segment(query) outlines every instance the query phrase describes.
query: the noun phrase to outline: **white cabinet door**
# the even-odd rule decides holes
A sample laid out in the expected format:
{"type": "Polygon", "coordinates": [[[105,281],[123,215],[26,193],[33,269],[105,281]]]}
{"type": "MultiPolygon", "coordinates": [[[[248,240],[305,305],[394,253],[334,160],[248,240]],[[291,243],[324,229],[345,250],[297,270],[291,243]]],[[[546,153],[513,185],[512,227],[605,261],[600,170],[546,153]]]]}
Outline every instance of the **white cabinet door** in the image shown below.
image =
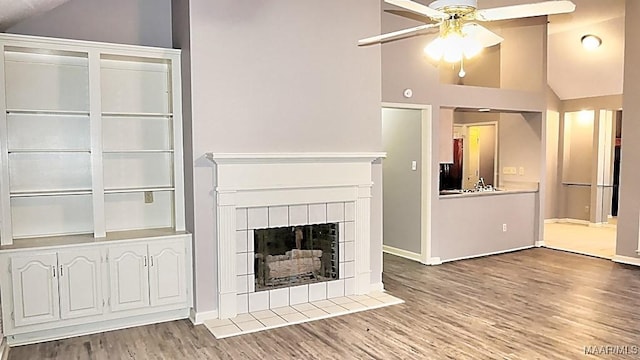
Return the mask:
{"type": "Polygon", "coordinates": [[[11,274],[13,293],[15,327],[41,323],[59,320],[58,280],[57,275],[57,258],[55,253],[19,255],[11,256],[11,274]]]}
{"type": "Polygon", "coordinates": [[[58,275],[60,295],[60,304],[61,318],[64,319],[103,314],[103,308],[101,254],[99,249],[81,249],[77,250],[58,251],[58,275]]]}
{"type": "Polygon", "coordinates": [[[148,266],[147,251],[147,244],[135,244],[131,245],[113,246],[109,248],[110,299],[111,311],[117,311],[128,310],[149,306],[148,266]]]}
{"type": "Polygon", "coordinates": [[[148,246],[149,252],[150,301],[152,306],[182,303],[186,303],[187,299],[187,288],[185,272],[185,243],[183,239],[175,241],[154,243],[150,242],[148,246]]]}

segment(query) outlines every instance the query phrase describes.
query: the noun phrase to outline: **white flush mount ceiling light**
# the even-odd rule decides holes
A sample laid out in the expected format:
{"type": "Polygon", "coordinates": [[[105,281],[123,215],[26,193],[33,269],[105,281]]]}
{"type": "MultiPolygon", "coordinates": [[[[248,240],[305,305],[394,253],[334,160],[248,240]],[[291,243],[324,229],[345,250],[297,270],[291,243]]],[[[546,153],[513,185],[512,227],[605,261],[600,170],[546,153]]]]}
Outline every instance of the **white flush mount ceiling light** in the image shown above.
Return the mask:
{"type": "Polygon", "coordinates": [[[362,46],[377,44],[426,33],[435,28],[439,28],[439,36],[425,47],[425,51],[429,57],[438,61],[442,60],[448,63],[461,63],[460,78],[465,75],[462,64],[464,58],[468,59],[480,53],[483,48],[497,45],[505,39],[473,21],[493,21],[574,12],[575,4],[568,0],[554,0],[484,9],[478,9],[477,0],[439,0],[431,2],[428,6],[409,0],[384,0],[384,2],[404,9],[423,17],[425,24],[359,40],[357,45],[362,46]]]}
{"type": "Polygon", "coordinates": [[[595,35],[589,34],[588,35],[584,35],[581,39],[582,46],[587,50],[592,51],[600,47],[602,43],[602,39],[595,35]]]}

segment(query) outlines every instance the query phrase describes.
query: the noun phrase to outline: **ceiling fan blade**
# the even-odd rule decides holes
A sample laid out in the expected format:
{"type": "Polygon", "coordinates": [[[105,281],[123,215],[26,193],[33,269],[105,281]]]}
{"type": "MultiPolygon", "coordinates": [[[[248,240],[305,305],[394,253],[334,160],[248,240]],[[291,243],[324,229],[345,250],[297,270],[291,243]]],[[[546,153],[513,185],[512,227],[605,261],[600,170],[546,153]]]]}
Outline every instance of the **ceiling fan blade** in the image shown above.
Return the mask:
{"type": "Polygon", "coordinates": [[[441,20],[445,20],[451,17],[447,13],[440,11],[410,0],[384,0],[386,3],[401,7],[415,13],[434,19],[441,20]]]}
{"type": "Polygon", "coordinates": [[[369,45],[386,41],[395,38],[412,34],[427,29],[437,27],[441,24],[425,24],[419,26],[401,30],[396,31],[384,34],[363,39],[359,40],[358,43],[359,46],[369,45]]]}
{"type": "Polygon", "coordinates": [[[508,6],[495,8],[476,10],[476,19],[482,21],[487,21],[502,20],[547,15],[566,13],[573,12],[575,9],[575,5],[573,2],[566,0],[555,0],[536,3],[508,6]]]}
{"type": "Polygon", "coordinates": [[[463,25],[462,32],[466,35],[478,40],[482,45],[484,47],[488,47],[496,45],[502,42],[504,39],[498,35],[484,27],[478,24],[474,23],[468,23],[463,25]]]}

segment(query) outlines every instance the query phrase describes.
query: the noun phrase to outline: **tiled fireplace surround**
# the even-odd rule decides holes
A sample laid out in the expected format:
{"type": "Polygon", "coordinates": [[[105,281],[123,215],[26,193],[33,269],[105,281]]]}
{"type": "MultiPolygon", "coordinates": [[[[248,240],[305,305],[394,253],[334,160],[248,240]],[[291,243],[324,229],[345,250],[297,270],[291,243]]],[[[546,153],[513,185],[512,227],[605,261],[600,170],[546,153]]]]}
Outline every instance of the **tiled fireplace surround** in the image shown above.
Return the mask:
{"type": "Polygon", "coordinates": [[[350,295],[363,295],[370,292],[370,231],[371,163],[378,158],[384,157],[384,153],[303,153],[221,154],[211,153],[206,156],[216,164],[214,184],[216,197],[218,266],[218,315],[220,319],[231,318],[239,314],[350,295]],[[339,222],[339,279],[330,281],[255,292],[253,230],[263,228],[326,223],[339,222]]]}
{"type": "Polygon", "coordinates": [[[355,295],[355,202],[330,203],[248,208],[240,208],[236,209],[237,241],[236,247],[237,301],[237,314],[276,308],[308,302],[324,300],[328,298],[350,295],[355,295]],[[339,279],[330,281],[255,292],[253,235],[254,229],[300,225],[319,224],[329,222],[339,223],[339,279]]]}

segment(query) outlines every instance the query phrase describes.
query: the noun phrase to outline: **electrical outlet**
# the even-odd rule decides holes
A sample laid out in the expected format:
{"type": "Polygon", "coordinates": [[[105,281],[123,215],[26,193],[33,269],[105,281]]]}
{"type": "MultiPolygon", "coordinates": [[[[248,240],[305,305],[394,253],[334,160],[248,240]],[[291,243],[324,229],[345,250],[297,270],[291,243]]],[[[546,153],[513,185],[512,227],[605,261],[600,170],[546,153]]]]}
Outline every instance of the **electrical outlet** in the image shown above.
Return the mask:
{"type": "Polygon", "coordinates": [[[417,169],[417,161],[412,161],[411,164],[411,169],[412,171],[416,171],[417,169]]]}
{"type": "Polygon", "coordinates": [[[502,224],[502,230],[503,232],[507,232],[507,224],[505,223],[506,224],[502,224]]]}
{"type": "Polygon", "coordinates": [[[518,174],[519,176],[523,176],[525,174],[525,170],[524,167],[519,167],[518,174]]]}
{"type": "Polygon", "coordinates": [[[144,199],[145,203],[153,203],[154,199],[153,196],[153,192],[151,191],[145,191],[144,194],[144,199]]]}
{"type": "Polygon", "coordinates": [[[585,206],[584,211],[586,213],[588,213],[590,210],[590,206],[586,205],[588,206],[585,206]]]}

